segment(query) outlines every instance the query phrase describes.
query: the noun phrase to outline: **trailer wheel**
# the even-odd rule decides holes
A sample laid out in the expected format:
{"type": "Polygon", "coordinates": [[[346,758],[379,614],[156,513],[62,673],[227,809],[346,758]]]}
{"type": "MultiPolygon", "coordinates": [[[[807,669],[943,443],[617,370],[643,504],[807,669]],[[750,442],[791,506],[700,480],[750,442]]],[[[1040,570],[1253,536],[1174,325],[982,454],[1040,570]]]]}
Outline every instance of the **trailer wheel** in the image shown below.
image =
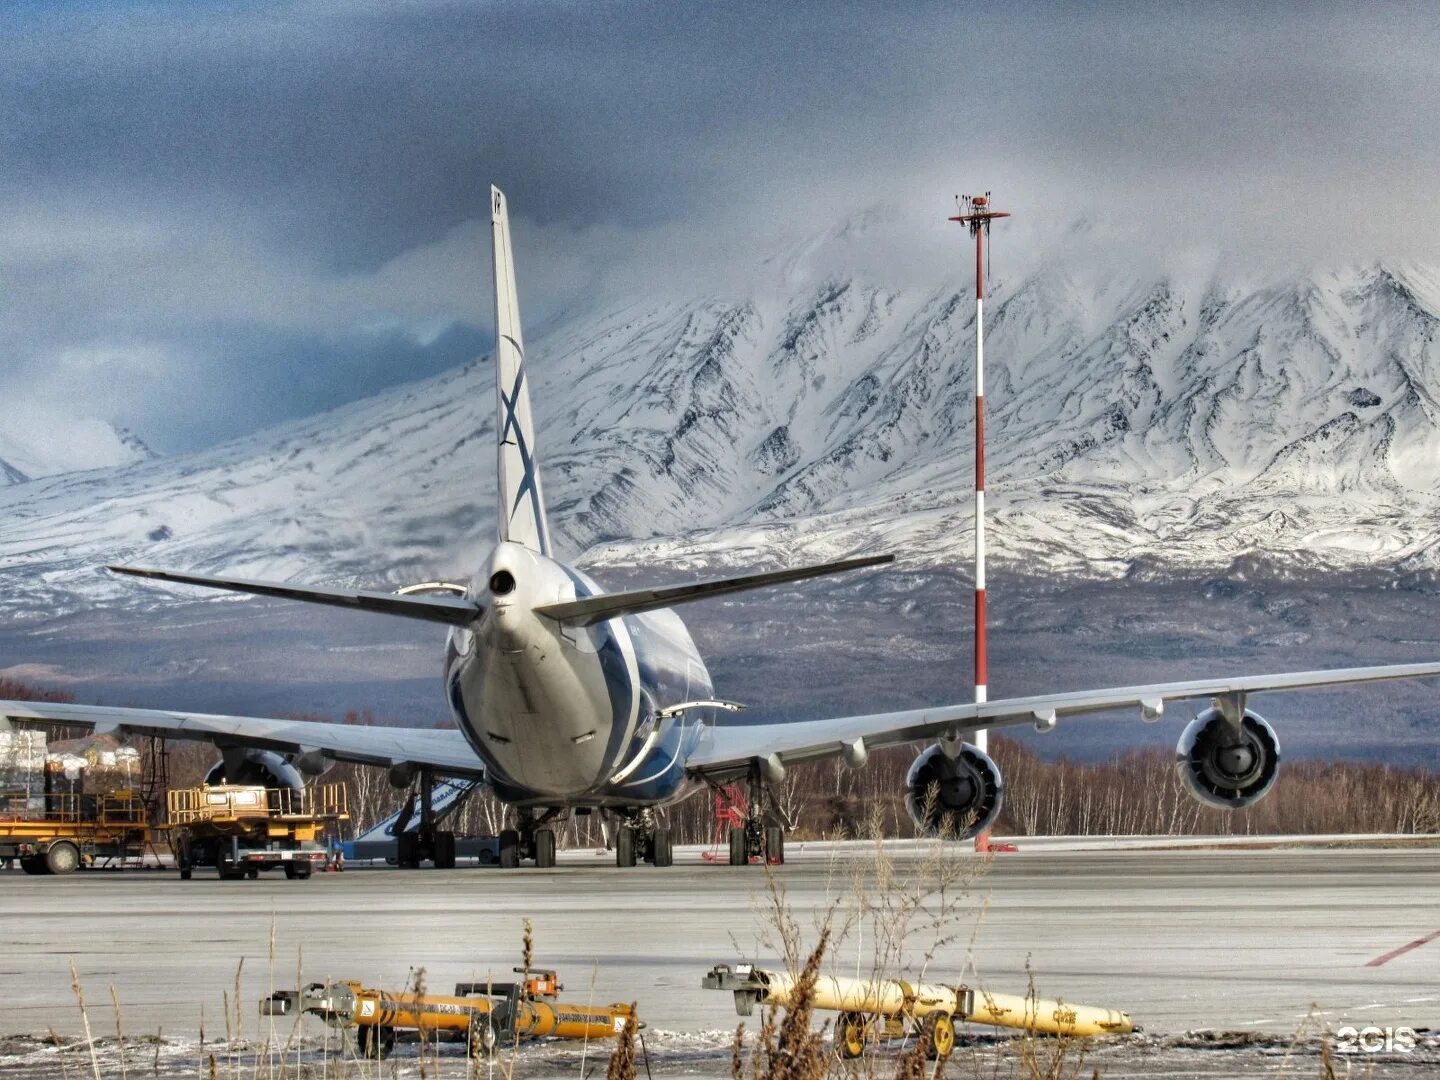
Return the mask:
{"type": "Polygon", "coordinates": [[[499,836],[499,864],[501,868],[508,869],[518,868],[519,862],[519,833],[515,830],[502,830],[499,836]]]}
{"type": "Polygon", "coordinates": [[[673,854],[671,834],[669,828],[656,828],[651,835],[651,863],[657,867],[667,867],[673,865],[673,854]]]}
{"type": "Polygon", "coordinates": [[[843,1013],[838,1017],[835,1027],[835,1044],[837,1056],[845,1060],[852,1060],[860,1057],[864,1053],[866,1042],[866,1020],[862,1015],[854,1013],[843,1013]]]}
{"type": "Polygon", "coordinates": [[[389,1056],[395,1046],[395,1036],[392,1028],[369,1025],[356,1027],[356,1039],[359,1056],[363,1059],[372,1060],[384,1060],[389,1056]]]}
{"type": "Polygon", "coordinates": [[[744,827],[731,827],[729,831],[729,865],[734,866],[748,865],[747,845],[744,827]]]}
{"type": "Polygon", "coordinates": [[[181,880],[191,880],[193,876],[192,869],[188,866],[180,868],[179,875],[181,880]]]}
{"type": "Polygon", "coordinates": [[[540,868],[553,868],[556,863],[556,838],[552,829],[537,829],[534,836],[536,866],[540,868]]]}
{"type": "Polygon", "coordinates": [[[956,1035],[952,1017],[942,1014],[936,1014],[933,1018],[933,1026],[927,1056],[932,1060],[944,1061],[949,1057],[954,1048],[956,1035]]]}
{"type": "Polygon", "coordinates": [[[49,873],[42,857],[36,856],[19,857],[19,864],[23,872],[29,875],[44,875],[49,873]]]}
{"type": "Polygon", "coordinates": [[[49,847],[44,856],[44,863],[46,871],[51,874],[60,875],[69,874],[76,870],[79,865],[80,857],[79,849],[73,844],[67,841],[59,841],[49,847]]]}
{"type": "Polygon", "coordinates": [[[284,873],[286,878],[290,880],[296,879],[300,876],[298,865],[292,862],[288,862],[284,864],[284,873]]]}
{"type": "Polygon", "coordinates": [[[616,851],[616,867],[632,867],[636,866],[635,845],[635,830],[625,825],[617,831],[615,851],[616,851]]]}
{"type": "Polygon", "coordinates": [[[468,1032],[468,1052],[471,1058],[480,1059],[492,1059],[497,1055],[498,1039],[490,1016],[477,1013],[472,1014],[468,1032]]]}

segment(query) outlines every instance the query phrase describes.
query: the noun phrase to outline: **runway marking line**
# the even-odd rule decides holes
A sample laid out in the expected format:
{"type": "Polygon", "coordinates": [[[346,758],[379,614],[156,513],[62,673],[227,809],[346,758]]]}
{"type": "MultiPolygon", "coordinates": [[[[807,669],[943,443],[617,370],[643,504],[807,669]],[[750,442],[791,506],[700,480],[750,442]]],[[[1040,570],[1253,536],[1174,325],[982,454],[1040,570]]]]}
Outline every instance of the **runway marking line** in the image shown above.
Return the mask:
{"type": "Polygon", "coordinates": [[[1437,939],[1440,939],[1440,929],[1428,935],[1420,938],[1389,952],[1370,961],[1364,966],[1371,967],[1381,966],[1393,959],[1437,939]]]}

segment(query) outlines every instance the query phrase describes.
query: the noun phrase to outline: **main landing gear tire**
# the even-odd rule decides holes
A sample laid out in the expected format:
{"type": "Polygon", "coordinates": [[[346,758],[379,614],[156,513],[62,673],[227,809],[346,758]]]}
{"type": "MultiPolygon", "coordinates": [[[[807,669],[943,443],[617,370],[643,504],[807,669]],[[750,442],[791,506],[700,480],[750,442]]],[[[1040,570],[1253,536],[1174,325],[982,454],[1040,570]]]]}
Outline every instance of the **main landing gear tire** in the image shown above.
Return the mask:
{"type": "Polygon", "coordinates": [[[768,826],[765,831],[766,843],[766,861],[770,864],[784,864],[784,830],[778,826],[768,826]]]}
{"type": "Polygon", "coordinates": [[[499,864],[502,869],[513,869],[519,867],[519,846],[520,840],[518,830],[506,829],[499,834],[499,864]]]}
{"type": "Polygon", "coordinates": [[[407,831],[400,834],[397,838],[397,866],[401,869],[416,869],[420,866],[419,837],[415,832],[407,831]]]}
{"type": "Polygon", "coordinates": [[[437,831],[434,835],[432,862],[435,869],[454,869],[456,864],[455,834],[451,831],[437,831]]]}
{"type": "Polygon", "coordinates": [[[741,866],[748,865],[747,845],[744,827],[731,827],[729,831],[729,866],[741,866]]]}
{"type": "Polygon", "coordinates": [[[617,867],[632,867],[636,866],[635,845],[635,829],[624,825],[617,832],[615,849],[617,867]]]}
{"type": "Polygon", "coordinates": [[[395,1045],[395,1035],[393,1030],[387,1027],[373,1026],[358,1026],[355,1030],[357,1048],[360,1058],[368,1060],[383,1060],[389,1057],[395,1045]]]}
{"type": "Polygon", "coordinates": [[[652,831],[647,861],[657,867],[667,867],[673,865],[673,855],[671,833],[668,828],[657,828],[652,831]]]}
{"type": "Polygon", "coordinates": [[[535,863],[538,868],[553,868],[556,863],[556,839],[553,830],[547,829],[537,829],[534,835],[535,863]]]}

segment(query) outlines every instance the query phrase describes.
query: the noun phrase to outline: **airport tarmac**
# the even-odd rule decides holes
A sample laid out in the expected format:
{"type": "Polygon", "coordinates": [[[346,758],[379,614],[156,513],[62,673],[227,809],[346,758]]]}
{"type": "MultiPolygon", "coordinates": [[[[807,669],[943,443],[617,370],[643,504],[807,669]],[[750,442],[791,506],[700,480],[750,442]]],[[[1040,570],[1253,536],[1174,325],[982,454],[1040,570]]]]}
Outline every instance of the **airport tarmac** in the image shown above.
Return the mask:
{"type": "MultiPolygon", "coordinates": [[[[0,1025],[7,1034],[81,1030],[68,966],[74,959],[96,1031],[113,1031],[109,988],[120,998],[126,1033],[198,1031],[203,1006],[210,1033],[223,1029],[224,996],[240,978],[244,1025],[258,1026],[256,1002],[273,988],[332,976],[398,990],[420,966],[435,991],[460,981],[506,978],[519,959],[522,919],[534,922],[535,965],[559,968],[568,1000],[636,1002],[652,1031],[723,1034],[739,1022],[728,995],[700,989],[700,978],[713,964],[745,958],[768,961],[765,870],[705,862],[699,849],[678,849],[675,867],[617,870],[606,853],[566,852],[556,869],[543,871],[351,869],[301,882],[280,878],[224,883],[200,873],[187,883],[168,871],[89,872],[58,879],[0,872],[0,923],[5,929],[0,971],[6,1005],[0,1025]]],[[[925,976],[1024,994],[1029,966],[1041,996],[1126,1010],[1154,1038],[1204,1030],[1252,1032],[1284,1042],[1317,1010],[1328,1026],[1440,1028],[1440,850],[1405,848],[1150,849],[1036,841],[987,862],[953,847],[949,858],[978,869],[925,976]]],[[[775,876],[804,928],[846,892],[848,868],[871,859],[863,845],[792,845],[775,876]]],[[[935,845],[898,844],[890,856],[901,879],[921,874],[935,845]]],[[[837,973],[852,973],[872,942],[852,935],[833,956],[837,973]]],[[[919,933],[912,944],[917,961],[935,936],[919,933]]]]}

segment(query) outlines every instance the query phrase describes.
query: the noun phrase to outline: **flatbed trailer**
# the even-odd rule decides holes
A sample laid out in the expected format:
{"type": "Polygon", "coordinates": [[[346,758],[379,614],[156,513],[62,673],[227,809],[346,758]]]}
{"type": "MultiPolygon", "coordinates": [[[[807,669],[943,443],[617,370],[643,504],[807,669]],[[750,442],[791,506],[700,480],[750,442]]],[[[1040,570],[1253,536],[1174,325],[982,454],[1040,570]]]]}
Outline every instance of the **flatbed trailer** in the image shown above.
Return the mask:
{"type": "Polygon", "coordinates": [[[154,840],[147,804],[135,791],[123,790],[96,795],[58,794],[44,795],[44,810],[0,814],[0,860],[15,860],[26,874],[67,874],[102,859],[124,859],[149,850],[154,840]]]}
{"type": "Polygon", "coordinates": [[[326,864],[330,854],[322,841],[327,830],[348,818],[348,793],[344,784],[314,784],[302,789],[245,785],[204,785],[195,788],[170,790],[167,794],[167,837],[182,879],[189,880],[197,866],[214,866],[222,880],[254,879],[263,871],[282,869],[288,879],[304,879],[326,864]]]}

